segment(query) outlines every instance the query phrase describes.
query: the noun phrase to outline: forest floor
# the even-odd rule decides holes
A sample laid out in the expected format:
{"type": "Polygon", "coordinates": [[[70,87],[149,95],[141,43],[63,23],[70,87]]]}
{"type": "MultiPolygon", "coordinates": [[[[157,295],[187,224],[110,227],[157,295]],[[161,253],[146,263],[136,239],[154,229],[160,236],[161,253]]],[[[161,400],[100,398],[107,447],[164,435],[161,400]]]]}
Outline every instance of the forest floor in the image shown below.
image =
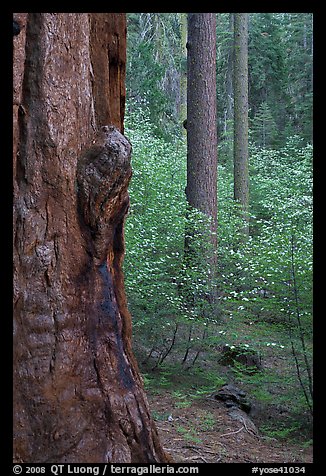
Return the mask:
{"type": "MultiPolygon", "coordinates": [[[[296,372],[296,368],[288,338],[282,326],[259,322],[252,326],[243,321],[228,324],[227,332],[220,334],[217,327],[215,331],[220,338],[214,346],[201,352],[199,358],[195,361],[196,347],[190,350],[186,366],[183,358],[185,350],[176,344],[175,348],[163,362],[157,365],[157,358],[152,354],[150,359],[148,346],[135,345],[136,355],[143,378],[152,414],[164,447],[176,463],[188,462],[209,463],[313,463],[313,450],[312,419],[303,394],[296,372]],[[241,344],[251,349],[257,349],[261,357],[261,368],[255,370],[240,364],[234,365],[221,360],[221,349],[225,348],[225,343],[235,345],[241,344]],[[226,385],[236,387],[244,394],[244,398],[248,405],[247,409],[239,407],[236,410],[220,400],[216,399],[218,392],[226,385]]],[[[307,339],[306,348],[310,353],[312,343],[307,339]]],[[[186,334],[182,340],[187,341],[186,334]]]]}
{"type": "MultiPolygon", "coordinates": [[[[242,369],[223,364],[219,360],[220,350],[203,353],[194,366],[186,368],[181,364],[181,353],[176,353],[162,365],[155,367],[154,362],[144,359],[145,353],[138,348],[138,357],[152,414],[164,447],[176,463],[188,462],[209,463],[313,463],[312,421],[302,396],[302,390],[296,378],[292,355],[286,344],[286,336],[273,334],[277,342],[283,343],[282,347],[270,346],[262,346],[262,370],[249,375],[242,369]],[[246,394],[245,398],[250,404],[249,414],[235,412],[222,401],[216,399],[216,393],[226,384],[235,386],[246,394]]],[[[265,342],[269,329],[261,328],[255,338],[255,342],[265,342]]],[[[243,337],[238,333],[238,342],[251,342],[243,337]]]]}
{"type": "Polygon", "coordinates": [[[255,435],[248,426],[231,418],[224,403],[203,397],[191,401],[177,400],[171,390],[160,390],[159,394],[148,393],[149,402],[164,449],[173,459],[175,463],[245,463],[308,463],[313,461],[312,446],[307,447],[299,443],[284,441],[260,435],[255,435]]]}

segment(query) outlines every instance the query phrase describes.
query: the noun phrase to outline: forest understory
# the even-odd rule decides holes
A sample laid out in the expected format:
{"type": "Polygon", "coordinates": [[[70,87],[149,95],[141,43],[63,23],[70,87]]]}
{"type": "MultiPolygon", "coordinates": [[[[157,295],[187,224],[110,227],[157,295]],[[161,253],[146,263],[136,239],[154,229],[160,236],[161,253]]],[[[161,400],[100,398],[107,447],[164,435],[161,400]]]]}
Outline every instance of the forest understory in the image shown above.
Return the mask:
{"type": "Polygon", "coordinates": [[[213,402],[204,397],[191,401],[187,407],[179,408],[172,391],[162,390],[159,395],[149,393],[148,397],[161,441],[166,452],[170,454],[175,463],[189,462],[201,463],[313,463],[312,445],[306,446],[294,441],[287,441],[265,436],[256,436],[240,422],[231,418],[223,404],[219,402],[213,402]]]}
{"type": "MultiPolygon", "coordinates": [[[[128,301],[133,320],[133,345],[145,382],[145,387],[163,444],[176,461],[225,462],[312,462],[312,285],[311,178],[310,173],[311,145],[304,146],[298,138],[290,139],[284,148],[276,150],[250,147],[252,201],[249,239],[244,243],[237,232],[241,226],[232,197],[232,170],[223,155],[219,169],[219,238],[217,258],[218,268],[217,283],[219,294],[217,301],[211,305],[205,298],[211,290],[209,268],[202,253],[190,269],[184,268],[184,238],[186,209],[184,195],[184,150],[182,144],[172,145],[154,134],[149,121],[136,112],[137,124],[133,117],[127,116],[127,135],[133,139],[133,176],[130,187],[131,207],[126,223],[126,254],[124,264],[128,301]],[[229,383],[246,393],[250,408],[248,416],[258,430],[256,435],[251,434],[241,422],[230,417],[230,409],[222,402],[208,398],[229,383]]],[[[203,217],[194,216],[194,221],[202,230],[206,224],[203,217]]]]}
{"type": "MultiPolygon", "coordinates": [[[[297,414],[290,401],[299,390],[289,375],[291,364],[291,358],[279,358],[276,352],[271,350],[264,355],[263,366],[256,374],[241,374],[232,367],[219,364],[219,352],[203,355],[199,362],[192,367],[180,366],[171,361],[159,368],[150,367],[153,362],[147,361],[142,367],[150,408],[164,448],[171,456],[175,463],[187,462],[206,463],[313,463],[312,422],[308,412],[297,414]],[[219,390],[224,389],[226,385],[244,392],[247,408],[245,412],[237,406],[216,398],[219,390]],[[277,385],[270,378],[272,374],[279,380],[277,385]]],[[[138,355],[140,362],[143,355],[141,351],[138,355]]]]}

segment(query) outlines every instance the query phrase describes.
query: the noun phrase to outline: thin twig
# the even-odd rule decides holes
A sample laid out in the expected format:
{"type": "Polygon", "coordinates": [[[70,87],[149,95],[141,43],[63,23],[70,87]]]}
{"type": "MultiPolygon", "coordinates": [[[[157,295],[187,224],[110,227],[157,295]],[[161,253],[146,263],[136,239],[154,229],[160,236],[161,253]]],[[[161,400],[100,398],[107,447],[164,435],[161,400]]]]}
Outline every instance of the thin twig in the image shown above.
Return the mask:
{"type": "Polygon", "coordinates": [[[241,428],[234,432],[231,432],[224,434],[218,436],[222,437],[230,435],[239,433],[240,431],[244,429],[244,426],[241,427],[241,428]]]}
{"type": "Polygon", "coordinates": [[[164,427],[158,426],[156,423],[156,427],[160,430],[167,431],[167,432],[171,432],[171,430],[164,427]]]}
{"type": "Polygon", "coordinates": [[[177,333],[179,325],[180,324],[176,323],[174,332],[170,347],[169,347],[163,355],[161,355],[159,363],[159,365],[162,364],[166,357],[168,356],[172,349],[175,343],[177,333]]]}
{"type": "Polygon", "coordinates": [[[304,333],[302,327],[300,311],[299,304],[298,289],[296,279],[295,265],[294,252],[294,236],[292,233],[291,240],[291,264],[292,272],[293,288],[296,307],[296,316],[298,324],[299,332],[300,339],[301,341],[306,369],[308,376],[309,383],[309,387],[311,398],[313,397],[313,393],[312,378],[310,366],[308,360],[307,354],[304,337],[304,333]]]}
{"type": "Polygon", "coordinates": [[[181,447],[186,448],[192,449],[197,452],[200,451],[202,451],[206,453],[215,455],[216,457],[217,453],[209,450],[204,449],[206,448],[197,447],[189,445],[184,445],[181,447]]]}
{"type": "Polygon", "coordinates": [[[164,451],[171,452],[179,453],[183,453],[183,450],[179,449],[171,448],[165,448],[164,446],[164,451]]]}
{"type": "Polygon", "coordinates": [[[208,462],[203,456],[199,455],[200,456],[195,456],[191,458],[187,459],[190,460],[200,459],[206,463],[208,463],[208,462]]]}
{"type": "Polygon", "coordinates": [[[193,459],[197,458],[196,459],[200,458],[201,459],[205,462],[208,463],[208,461],[199,453],[202,451],[201,447],[198,451],[198,449],[194,447],[188,447],[191,449],[200,455],[201,456],[191,458],[193,459]]]}
{"type": "Polygon", "coordinates": [[[184,461],[192,461],[196,460],[201,459],[206,463],[208,463],[208,461],[207,461],[201,456],[191,456],[193,457],[185,458],[184,456],[184,461]]]}

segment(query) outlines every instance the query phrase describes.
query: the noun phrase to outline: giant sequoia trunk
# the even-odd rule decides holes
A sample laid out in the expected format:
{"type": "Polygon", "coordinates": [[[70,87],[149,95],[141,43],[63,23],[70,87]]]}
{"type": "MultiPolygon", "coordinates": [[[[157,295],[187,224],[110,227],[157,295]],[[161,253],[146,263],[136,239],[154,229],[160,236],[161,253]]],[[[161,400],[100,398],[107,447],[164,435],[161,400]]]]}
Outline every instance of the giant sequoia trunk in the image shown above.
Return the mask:
{"type": "Polygon", "coordinates": [[[14,15],[21,27],[21,33],[14,37],[14,355],[14,460],[20,462],[166,462],[166,457],[162,449],[150,414],[141,379],[131,348],[131,320],[127,309],[121,265],[124,253],[124,221],[129,201],[127,188],[131,173],[130,161],[131,145],[122,134],[125,94],[126,23],[124,14],[29,13],[14,15]]]}

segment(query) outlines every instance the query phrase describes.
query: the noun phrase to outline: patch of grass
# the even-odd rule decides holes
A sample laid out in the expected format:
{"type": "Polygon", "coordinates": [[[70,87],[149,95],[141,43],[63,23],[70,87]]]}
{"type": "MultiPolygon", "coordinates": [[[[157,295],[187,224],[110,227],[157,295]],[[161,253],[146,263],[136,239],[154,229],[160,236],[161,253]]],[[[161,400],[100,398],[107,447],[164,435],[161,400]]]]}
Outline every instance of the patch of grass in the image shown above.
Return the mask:
{"type": "Polygon", "coordinates": [[[185,439],[186,440],[193,443],[201,444],[202,442],[202,440],[197,436],[197,432],[195,429],[191,428],[186,428],[182,426],[178,425],[176,428],[177,432],[183,435],[185,439]]]}
{"type": "Polygon", "coordinates": [[[310,439],[308,440],[304,442],[303,442],[301,446],[305,449],[306,449],[313,445],[313,441],[314,440],[310,439]]]}
{"type": "Polygon", "coordinates": [[[199,367],[195,367],[186,371],[180,364],[165,363],[153,372],[146,371],[142,373],[146,390],[153,394],[159,394],[159,388],[163,388],[167,390],[171,390],[172,395],[177,399],[181,401],[187,399],[199,398],[204,395],[212,392],[226,383],[226,379],[216,370],[206,370],[199,367]]]}
{"type": "Polygon", "coordinates": [[[197,384],[198,385],[191,384],[194,391],[190,394],[192,398],[200,398],[215,391],[228,382],[223,375],[222,377],[218,371],[214,370],[194,369],[192,374],[194,382],[200,375],[200,379],[197,384]]]}
{"type": "Polygon", "coordinates": [[[268,437],[273,438],[284,440],[285,439],[291,439],[291,438],[295,432],[297,432],[300,426],[298,423],[294,422],[293,421],[291,425],[289,422],[286,424],[284,423],[279,425],[277,428],[275,424],[269,424],[261,425],[259,430],[263,433],[262,434],[268,437]]]}
{"type": "Polygon", "coordinates": [[[200,420],[200,424],[199,424],[201,432],[202,431],[208,431],[212,430],[215,426],[216,424],[216,420],[214,416],[211,412],[207,412],[207,414],[200,420]]]}
{"type": "Polygon", "coordinates": [[[251,396],[252,396],[260,402],[265,403],[273,403],[273,402],[275,399],[273,395],[271,395],[265,387],[259,387],[253,390],[252,389],[251,396]]]}
{"type": "Polygon", "coordinates": [[[154,379],[152,378],[154,377],[146,373],[142,373],[143,383],[144,381],[144,386],[146,390],[152,385],[154,379]]]}
{"type": "Polygon", "coordinates": [[[166,412],[162,413],[156,412],[158,411],[153,411],[152,414],[153,419],[156,421],[167,421],[170,414],[166,412]]]}
{"type": "Polygon", "coordinates": [[[159,394],[160,388],[165,388],[167,389],[173,385],[172,381],[174,373],[173,369],[169,368],[163,368],[159,371],[153,372],[152,373],[143,371],[142,375],[144,383],[145,390],[150,392],[152,394],[159,394]]]}
{"type": "Polygon", "coordinates": [[[190,407],[192,402],[189,400],[188,396],[183,393],[182,391],[178,390],[172,392],[172,396],[176,399],[175,406],[177,408],[186,408],[190,407]]]}

